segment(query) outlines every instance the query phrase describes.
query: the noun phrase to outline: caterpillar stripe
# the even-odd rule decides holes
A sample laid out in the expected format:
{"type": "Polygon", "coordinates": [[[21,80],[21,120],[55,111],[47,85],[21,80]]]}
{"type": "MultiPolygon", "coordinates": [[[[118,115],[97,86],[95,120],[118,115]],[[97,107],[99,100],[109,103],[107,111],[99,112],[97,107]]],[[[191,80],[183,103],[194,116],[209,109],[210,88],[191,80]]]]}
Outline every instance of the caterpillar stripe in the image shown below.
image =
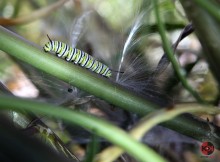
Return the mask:
{"type": "Polygon", "coordinates": [[[73,62],[92,71],[108,78],[110,78],[112,75],[111,71],[108,66],[96,60],[91,56],[88,54],[87,53],[75,48],[73,48],[64,43],[63,42],[50,40],[49,42],[45,44],[44,49],[45,52],[50,52],[48,51],[55,52],[57,56],[64,59],[69,62],[73,62]]]}

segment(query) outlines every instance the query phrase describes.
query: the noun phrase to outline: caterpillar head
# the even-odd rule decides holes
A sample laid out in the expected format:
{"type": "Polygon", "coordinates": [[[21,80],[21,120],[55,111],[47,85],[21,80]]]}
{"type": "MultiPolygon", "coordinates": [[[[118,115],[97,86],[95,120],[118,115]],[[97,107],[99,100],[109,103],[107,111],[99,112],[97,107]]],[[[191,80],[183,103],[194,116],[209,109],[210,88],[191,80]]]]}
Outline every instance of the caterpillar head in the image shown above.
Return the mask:
{"type": "Polygon", "coordinates": [[[44,47],[44,51],[47,52],[51,51],[52,47],[51,42],[47,42],[49,43],[46,43],[44,47]]]}
{"type": "Polygon", "coordinates": [[[52,50],[52,41],[49,36],[48,34],[47,36],[49,40],[49,42],[45,44],[44,49],[45,52],[48,52],[52,50]]]}

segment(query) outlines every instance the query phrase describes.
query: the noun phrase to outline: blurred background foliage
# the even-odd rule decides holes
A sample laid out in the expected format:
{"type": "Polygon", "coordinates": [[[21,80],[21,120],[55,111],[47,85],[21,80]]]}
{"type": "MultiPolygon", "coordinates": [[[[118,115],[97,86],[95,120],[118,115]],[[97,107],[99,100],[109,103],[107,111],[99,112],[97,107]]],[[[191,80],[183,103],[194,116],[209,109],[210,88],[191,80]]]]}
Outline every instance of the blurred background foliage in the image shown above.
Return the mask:
{"type": "MultiPolygon", "coordinates": [[[[112,69],[117,70],[121,59],[121,55],[125,47],[126,40],[134,27],[135,22],[144,12],[144,15],[139,23],[140,26],[132,39],[129,43],[128,53],[133,54],[123,66],[122,71],[133,68],[129,73],[136,73],[146,67],[147,78],[153,78],[145,88],[150,88],[144,94],[148,95],[151,100],[155,103],[162,106],[184,102],[196,102],[190,93],[183,88],[176,78],[170,65],[163,72],[156,76],[151,76],[155,71],[157,65],[164,53],[158,32],[156,22],[152,8],[151,2],[147,0],[107,0],[103,1],[99,0],[37,0],[0,0],[0,24],[5,27],[37,45],[42,49],[45,43],[48,42],[47,34],[54,40],[58,40],[70,44],[74,26],[79,18],[85,13],[89,13],[84,22],[79,35],[79,39],[76,43],[77,48],[82,49],[96,58],[109,65],[112,69]],[[132,65],[130,59],[133,59],[140,55],[144,60],[144,64],[132,65]]],[[[2,51],[0,51],[0,80],[5,86],[3,89],[12,95],[34,99],[59,105],[63,105],[77,110],[84,111],[108,120],[121,127],[127,129],[137,121],[137,116],[128,112],[118,109],[91,95],[81,91],[55,78],[37,70],[30,66],[10,57],[2,51]]],[[[42,117],[26,119],[21,114],[14,112],[10,112],[14,122],[30,134],[37,132],[49,139],[53,146],[57,141],[66,146],[81,160],[85,159],[89,162],[89,148],[94,149],[94,154],[103,149],[110,144],[102,139],[97,139],[88,132],[78,127],[72,127],[62,121],[49,119],[46,117],[42,117]],[[47,132],[41,131],[49,129],[53,130],[54,134],[49,137],[47,132]],[[41,124],[41,120],[47,125],[41,124]]],[[[207,62],[203,55],[203,51],[197,38],[193,33],[181,42],[176,50],[176,56],[179,62],[184,69],[189,83],[198,93],[205,100],[217,104],[219,92],[218,85],[210,70],[207,62]]],[[[177,135],[173,132],[166,131],[162,132],[160,128],[154,128],[156,129],[144,137],[143,141],[151,145],[158,152],[167,158],[171,161],[201,161],[198,155],[199,150],[196,142],[191,139],[177,135]],[[152,136],[156,137],[152,141],[152,136]]],[[[178,0],[159,0],[160,14],[164,22],[171,43],[174,44],[185,26],[189,23],[182,7],[178,0]]],[[[139,82],[134,80],[142,79],[146,77],[141,75],[139,79],[135,75],[127,80],[119,82],[120,84],[138,89],[143,81],[139,82]]],[[[124,153],[117,161],[136,161],[124,153]]],[[[219,125],[218,117],[213,118],[209,116],[209,120],[214,120],[219,125]]],[[[70,158],[72,153],[66,153],[70,158]]],[[[201,116],[206,119],[207,115],[201,116]]],[[[125,78],[129,76],[125,73],[125,78]]]]}

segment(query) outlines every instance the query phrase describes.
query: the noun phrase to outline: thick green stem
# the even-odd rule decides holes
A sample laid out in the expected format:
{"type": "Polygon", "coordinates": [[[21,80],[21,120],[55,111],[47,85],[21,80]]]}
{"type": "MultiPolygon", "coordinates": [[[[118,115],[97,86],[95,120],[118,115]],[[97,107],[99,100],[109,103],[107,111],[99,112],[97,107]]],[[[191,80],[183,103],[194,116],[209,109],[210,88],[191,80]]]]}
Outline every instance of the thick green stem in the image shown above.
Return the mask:
{"type": "MultiPolygon", "coordinates": [[[[136,113],[140,115],[145,115],[158,109],[158,107],[151,103],[146,99],[139,96],[132,92],[131,92],[117,84],[110,81],[110,80],[100,77],[96,74],[94,74],[87,70],[78,66],[70,64],[63,60],[45,53],[42,49],[37,48],[29,43],[25,41],[16,35],[1,27],[0,28],[0,49],[13,56],[28,63],[37,68],[50,74],[87,92],[107,101],[108,102],[131,112],[136,113]]],[[[202,140],[207,139],[211,141],[216,144],[216,147],[220,147],[220,141],[218,137],[213,135],[209,133],[210,131],[209,124],[205,122],[199,121],[191,117],[181,116],[177,118],[164,124],[165,126],[178,132],[202,141],[202,140]]]]}
{"type": "MultiPolygon", "coordinates": [[[[219,71],[220,59],[220,29],[220,23],[213,17],[209,14],[210,13],[197,5],[196,3],[204,3],[206,2],[201,2],[204,0],[196,0],[196,2],[195,2],[191,0],[180,0],[181,3],[184,8],[187,15],[192,22],[195,29],[195,31],[202,45],[204,52],[204,54],[206,57],[210,67],[218,82],[219,84],[220,82],[220,75],[219,71]]],[[[220,10],[215,8],[215,10],[219,10],[218,11],[214,11],[219,13],[219,11],[220,10]]]]}
{"type": "Polygon", "coordinates": [[[163,158],[156,154],[153,150],[130,137],[127,133],[103,120],[99,119],[87,114],[69,110],[62,107],[58,107],[52,106],[48,104],[35,102],[27,100],[15,98],[15,97],[0,96],[0,109],[9,109],[17,111],[25,110],[26,111],[31,111],[35,113],[45,114],[50,115],[57,118],[63,119],[71,124],[75,124],[80,126],[98,135],[107,139],[113,143],[121,147],[126,150],[129,154],[133,155],[138,161],[143,162],[153,162],[151,161],[160,162],[167,162],[163,158]]]}
{"type": "Polygon", "coordinates": [[[219,6],[220,8],[219,4],[214,2],[215,1],[200,0],[192,0],[196,3],[195,4],[203,8],[211,15],[220,22],[220,13],[219,6]]]}
{"type": "Polygon", "coordinates": [[[30,64],[35,67],[60,79],[78,88],[103,99],[120,107],[126,107],[127,110],[135,112],[143,115],[154,110],[158,108],[158,107],[149,102],[145,99],[141,98],[137,96],[106,78],[100,76],[72,63],[68,63],[60,58],[54,57],[50,54],[43,51],[43,48],[40,49],[35,47],[29,43],[23,40],[14,34],[1,27],[0,30],[0,49],[13,56],[21,60],[30,64]]]}

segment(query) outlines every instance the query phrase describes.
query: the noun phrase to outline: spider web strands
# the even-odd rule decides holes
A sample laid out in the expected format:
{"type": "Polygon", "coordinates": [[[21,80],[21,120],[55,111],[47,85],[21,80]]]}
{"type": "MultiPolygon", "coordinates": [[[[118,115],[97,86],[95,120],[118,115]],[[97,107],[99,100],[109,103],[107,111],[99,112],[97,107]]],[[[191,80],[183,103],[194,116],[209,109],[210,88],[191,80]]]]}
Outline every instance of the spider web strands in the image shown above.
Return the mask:
{"type": "Polygon", "coordinates": [[[90,101],[94,96],[90,95],[89,95],[83,91],[82,91],[75,87],[70,85],[70,83],[67,83],[39,70],[23,62],[22,63],[18,60],[15,62],[18,63],[23,72],[25,72],[25,73],[29,80],[31,80],[32,84],[34,84],[40,92],[38,96],[33,99],[40,101],[50,103],[57,105],[61,105],[74,107],[78,105],[84,104],[90,101]]]}
{"type": "MultiPolygon", "coordinates": [[[[46,96],[48,93],[50,98],[51,96],[51,101],[49,98],[49,102],[54,102],[54,104],[63,105],[69,105],[73,106],[73,104],[75,104],[84,103],[88,101],[91,96],[85,96],[85,93],[67,83],[65,84],[61,81],[48,75],[38,71],[32,67],[29,67],[35,71],[36,71],[36,75],[34,75],[26,70],[24,68],[24,72],[25,71],[29,74],[30,78],[34,84],[37,84],[40,89],[44,91],[46,90],[46,96]],[[62,94],[63,96],[60,95],[62,94]]],[[[88,19],[92,11],[87,11],[82,14],[74,19],[74,20],[69,31],[69,42],[71,46],[71,47],[75,48],[79,40],[83,35],[84,34],[86,29],[86,25],[88,25],[88,19]]]]}
{"type": "MultiPolygon", "coordinates": [[[[83,35],[83,37],[85,36],[85,32],[88,33],[88,29],[91,24],[92,23],[88,21],[90,20],[91,22],[91,20],[94,16],[94,14],[91,14],[95,12],[92,10],[88,11],[83,12],[80,16],[79,16],[75,18],[74,19],[74,20],[71,26],[70,31],[69,43],[72,48],[74,48],[76,47],[78,42],[81,38],[83,35]]],[[[97,60],[94,57],[93,61],[97,60]]],[[[91,56],[90,53],[88,53],[89,55],[90,56],[91,56]]],[[[104,64],[101,62],[100,62],[100,63],[104,64]]],[[[90,58],[92,57],[90,57],[88,57],[90,58]]]]}
{"type": "MultiPolygon", "coordinates": [[[[117,84],[113,83],[108,80],[104,78],[98,77],[92,73],[85,69],[81,68],[77,66],[71,66],[67,65],[64,61],[58,58],[49,55],[45,55],[45,53],[21,39],[15,34],[0,26],[0,31],[1,35],[0,40],[0,48],[7,53],[30,64],[35,67],[52,75],[68,83],[71,79],[71,84],[94,95],[107,101],[108,102],[127,110],[141,115],[144,115],[154,111],[158,110],[158,106],[154,105],[144,98],[134,94],[122,87],[117,84]],[[15,48],[10,48],[13,46],[15,48]]],[[[187,136],[194,138],[201,141],[207,139],[216,144],[216,148],[220,148],[220,144],[219,133],[217,136],[209,133],[209,125],[207,122],[198,120],[191,116],[181,116],[174,119],[163,124],[165,126],[187,136]]],[[[215,125],[216,133],[220,130],[215,125]]]]}
{"type": "Polygon", "coordinates": [[[15,58],[12,59],[17,63],[19,67],[25,75],[39,91],[39,95],[35,99],[37,100],[55,104],[56,105],[64,105],[62,104],[68,105],[68,103],[72,105],[73,105],[74,101],[77,98],[78,101],[78,90],[74,87],[73,87],[69,84],[62,81],[44,72],[40,71],[32,66],[21,61],[15,58]],[[72,92],[70,93],[68,93],[68,88],[72,87],[72,92]]]}
{"type": "Polygon", "coordinates": [[[42,73],[35,73],[34,75],[30,75],[28,76],[29,78],[32,82],[38,89],[40,91],[40,95],[35,99],[37,100],[45,102],[50,103],[57,105],[62,105],[74,107],[76,105],[80,105],[88,102],[94,97],[90,95],[89,95],[83,91],[81,91],[75,87],[60,80],[58,80],[58,79],[48,75],[49,74],[44,73],[40,72],[42,73]]]}
{"type": "MultiPolygon", "coordinates": [[[[40,97],[39,95],[37,99],[58,105],[71,105],[71,106],[80,104],[85,103],[89,101],[91,97],[92,96],[84,93],[86,92],[81,91],[75,87],[74,87],[67,83],[65,83],[45,73],[41,72],[34,68],[17,60],[15,61],[19,63],[19,64],[22,69],[28,76],[28,77],[36,86],[40,91],[40,97]],[[71,92],[68,91],[70,90],[71,92]]],[[[83,14],[77,18],[75,18],[75,20],[72,26],[72,33],[71,37],[76,37],[72,40],[76,40],[80,38],[83,34],[85,32],[86,26],[88,22],[88,18],[90,15],[92,11],[88,11],[83,14]],[[74,35],[75,31],[78,34],[74,35]]],[[[73,41],[73,43],[77,44],[77,41],[73,41]]]]}

